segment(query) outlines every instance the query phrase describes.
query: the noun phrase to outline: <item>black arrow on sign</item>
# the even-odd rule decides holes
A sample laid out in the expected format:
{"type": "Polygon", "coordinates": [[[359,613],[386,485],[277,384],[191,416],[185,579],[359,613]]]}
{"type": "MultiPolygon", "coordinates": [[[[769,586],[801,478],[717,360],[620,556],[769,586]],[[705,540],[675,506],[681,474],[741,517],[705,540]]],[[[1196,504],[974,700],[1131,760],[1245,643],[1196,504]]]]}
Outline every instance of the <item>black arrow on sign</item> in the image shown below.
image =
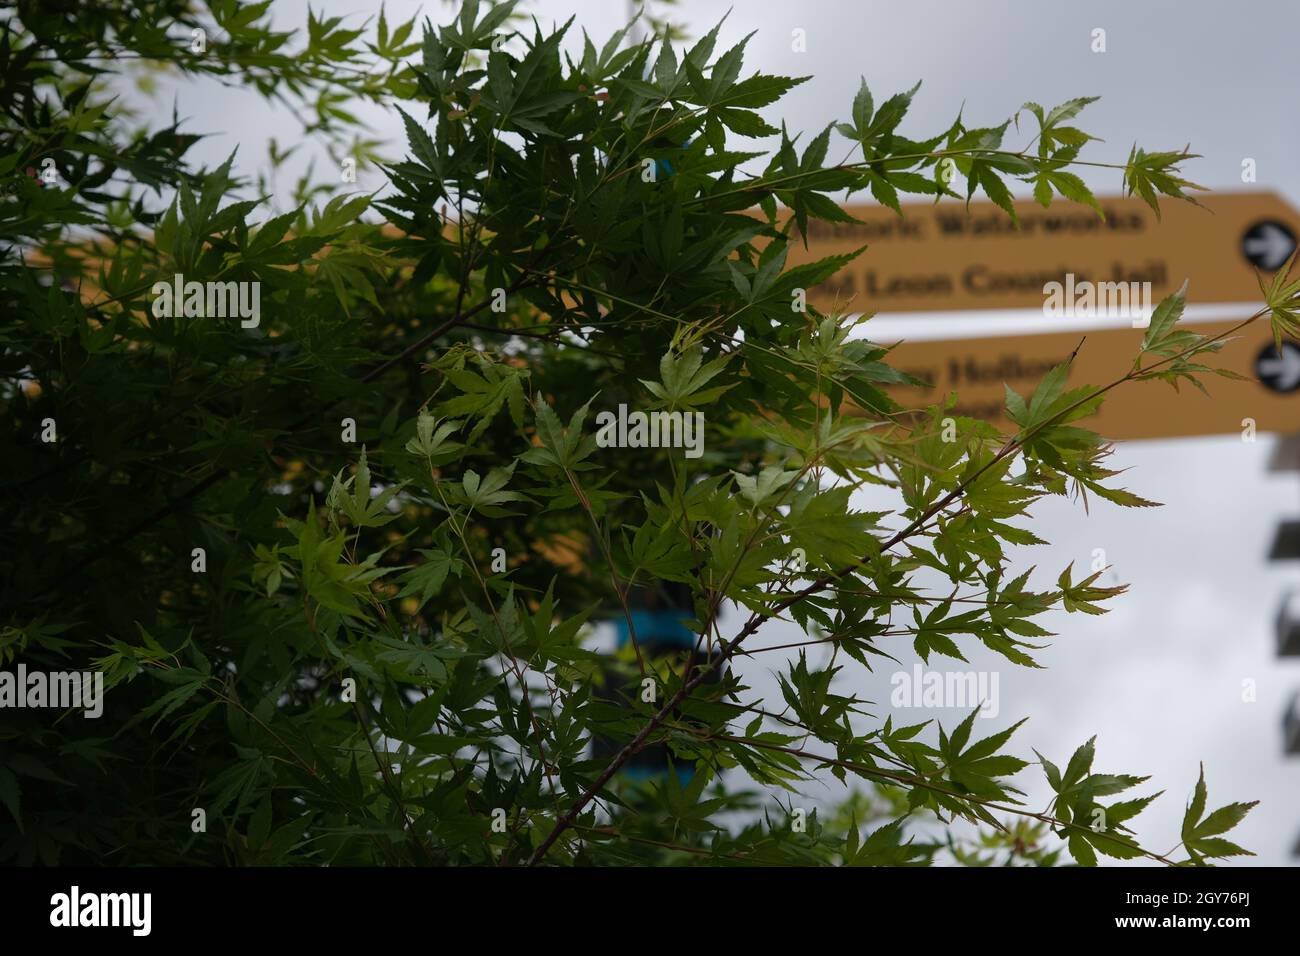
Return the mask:
{"type": "Polygon", "coordinates": [[[1275,271],[1283,265],[1295,250],[1297,246],[1296,236],[1288,226],[1275,220],[1263,220],[1254,224],[1243,234],[1241,245],[1243,256],[1255,267],[1267,271],[1275,271]]]}
{"type": "Polygon", "coordinates": [[[1288,340],[1283,340],[1280,354],[1273,343],[1268,344],[1258,355],[1254,365],[1257,378],[1270,390],[1280,393],[1290,393],[1300,387],[1300,347],[1288,340]]]}

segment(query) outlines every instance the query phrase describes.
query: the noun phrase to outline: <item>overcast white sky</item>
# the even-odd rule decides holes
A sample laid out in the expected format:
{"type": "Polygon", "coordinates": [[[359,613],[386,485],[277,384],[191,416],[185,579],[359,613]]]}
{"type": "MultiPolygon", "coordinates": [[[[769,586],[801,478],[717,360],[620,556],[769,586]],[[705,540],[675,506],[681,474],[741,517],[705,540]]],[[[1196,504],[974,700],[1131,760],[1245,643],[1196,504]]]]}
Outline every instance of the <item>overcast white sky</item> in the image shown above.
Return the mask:
{"type": "MultiPolygon", "coordinates": [[[[1058,763],[1096,732],[1099,770],[1152,774],[1151,788],[1167,791],[1136,824],[1144,843],[1164,852],[1175,844],[1183,808],[1204,759],[1212,805],[1257,798],[1264,801],[1233,835],[1265,864],[1288,864],[1300,833],[1300,759],[1282,756],[1281,719],[1289,695],[1300,686],[1300,659],[1278,660],[1271,623],[1283,590],[1297,582],[1297,569],[1268,564],[1265,555],[1278,519],[1300,513],[1300,475],[1265,471],[1273,437],[1252,444],[1230,437],[1124,443],[1114,457],[1133,491],[1166,502],[1162,509],[1127,510],[1098,504],[1090,515],[1062,501],[1038,508],[1036,532],[1053,543],[1024,558],[1042,568],[1042,588],[1069,562],[1087,568],[1099,547],[1131,590],[1102,618],[1063,615],[1045,624],[1061,634],[1041,658],[1046,671],[1013,670],[991,655],[972,654],[971,669],[1000,671],[1000,714],[976,723],[983,736],[1031,714],[1018,736],[1021,754],[1033,746],[1058,763]],[[1257,701],[1242,702],[1242,681],[1257,681],[1257,701]]],[[[1154,150],[1190,146],[1204,157],[1188,166],[1192,178],[1215,189],[1268,188],[1300,201],[1294,37],[1300,33],[1300,5],[1289,2],[986,0],[979,3],[859,0],[685,0],[674,15],[697,38],[733,7],[721,35],[723,48],[754,29],[746,67],[813,77],[768,113],[809,134],[847,115],[860,75],[866,75],[877,100],[924,80],[903,132],[930,133],[947,125],[963,104],[970,123],[998,124],[1029,98],[1049,106],[1082,94],[1103,97],[1082,115],[1080,125],[1104,139],[1096,156],[1122,163],[1134,141],[1154,150]],[[1256,159],[1258,184],[1242,186],[1241,162],[1256,159]],[[798,27],[807,33],[807,53],[792,52],[791,33],[798,27]],[[1092,30],[1106,29],[1107,53],[1091,52],[1092,30]]],[[[180,114],[193,117],[193,129],[223,131],[200,147],[216,161],[238,143],[245,171],[262,161],[268,137],[293,142],[293,124],[240,91],[206,85],[177,92],[180,114]]],[[[599,43],[623,22],[623,0],[533,0],[523,5],[545,22],[571,16],[599,43]]],[[[853,686],[887,713],[890,667],[853,686]]],[[[772,688],[773,654],[742,665],[755,687],[772,688]]],[[[275,8],[281,26],[299,26],[305,19],[306,2],[279,0],[275,8]]],[[[400,121],[373,111],[365,113],[381,137],[402,144],[400,121]]],[[[315,6],[331,14],[377,12],[366,0],[332,0],[315,6]]],[[[1082,172],[1098,193],[1118,193],[1117,171],[1082,172]]],[[[1019,781],[1040,808],[1047,794],[1034,767],[1019,781]]],[[[792,628],[761,631],[764,645],[797,640],[792,628]]],[[[387,3],[390,21],[408,16],[418,5],[400,0],[387,3]]],[[[449,3],[422,4],[434,21],[446,19],[449,3]]],[[[894,715],[907,723],[932,714],[916,710],[894,715]]],[[[369,191],[381,184],[372,170],[358,184],[369,191]]],[[[949,710],[940,714],[949,725],[962,715],[949,710]]]]}

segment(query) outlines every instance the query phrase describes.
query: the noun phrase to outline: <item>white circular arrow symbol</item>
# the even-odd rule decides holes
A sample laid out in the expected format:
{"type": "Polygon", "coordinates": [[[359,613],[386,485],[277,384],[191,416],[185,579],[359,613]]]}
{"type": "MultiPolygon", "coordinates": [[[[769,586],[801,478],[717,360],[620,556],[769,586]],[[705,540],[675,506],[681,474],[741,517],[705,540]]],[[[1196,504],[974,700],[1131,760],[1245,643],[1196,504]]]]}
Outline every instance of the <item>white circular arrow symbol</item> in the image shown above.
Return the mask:
{"type": "Polygon", "coordinates": [[[1289,342],[1283,342],[1280,355],[1271,344],[1256,358],[1256,370],[1258,377],[1271,389],[1278,392],[1290,392],[1300,386],[1300,348],[1289,342]]]}
{"type": "Polygon", "coordinates": [[[1279,223],[1268,220],[1254,224],[1244,235],[1242,241],[1242,250],[1250,262],[1260,268],[1270,271],[1274,271],[1284,264],[1296,247],[1296,241],[1289,229],[1279,223]]]}

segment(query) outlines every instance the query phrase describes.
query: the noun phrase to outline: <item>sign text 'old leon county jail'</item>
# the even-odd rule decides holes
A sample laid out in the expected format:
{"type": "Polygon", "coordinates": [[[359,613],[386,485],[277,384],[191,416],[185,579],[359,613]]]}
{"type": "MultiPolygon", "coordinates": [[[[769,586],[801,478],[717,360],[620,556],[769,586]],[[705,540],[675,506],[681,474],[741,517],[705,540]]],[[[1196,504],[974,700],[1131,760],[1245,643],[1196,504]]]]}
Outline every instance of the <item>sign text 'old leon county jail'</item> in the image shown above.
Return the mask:
{"type": "Polygon", "coordinates": [[[1147,283],[1155,302],[1191,279],[1191,302],[1251,302],[1260,299],[1256,270],[1267,274],[1282,266],[1294,250],[1300,231],[1300,214],[1273,192],[1210,194],[1200,199],[1205,208],[1171,200],[1162,204],[1161,219],[1138,198],[1101,198],[1104,220],[1088,207],[1056,202],[1047,210],[1030,200],[1015,203],[1020,229],[993,203],[951,201],[904,204],[902,218],[884,206],[844,205],[862,224],[809,221],[807,250],[801,242],[791,243],[789,265],[869,247],[822,286],[809,290],[808,300],[819,309],[863,312],[936,311],[1043,307],[1045,285],[1072,276],[1077,283],[1147,283]]]}
{"type": "MultiPolygon", "coordinates": [[[[1267,319],[1259,319],[1226,343],[1220,351],[1205,358],[1204,364],[1237,372],[1247,380],[1234,380],[1211,374],[1201,376],[1209,395],[1183,381],[1178,392],[1163,381],[1129,382],[1109,391],[1100,413],[1079,423],[1110,439],[1142,439],[1230,433],[1300,432],[1300,349],[1285,340],[1282,355],[1276,354],[1267,319]]],[[[941,403],[951,391],[959,398],[951,414],[989,420],[1007,434],[1017,429],[1005,416],[1005,384],[1028,398],[1048,370],[1068,359],[1085,335],[1081,331],[901,343],[889,354],[889,364],[933,385],[929,388],[892,386],[888,394],[907,409],[941,403]]],[[[1130,369],[1146,330],[1122,328],[1089,331],[1070,365],[1067,387],[1108,385],[1130,369]]],[[[1207,336],[1219,335],[1241,323],[1237,320],[1194,324],[1188,328],[1207,336]]]]}

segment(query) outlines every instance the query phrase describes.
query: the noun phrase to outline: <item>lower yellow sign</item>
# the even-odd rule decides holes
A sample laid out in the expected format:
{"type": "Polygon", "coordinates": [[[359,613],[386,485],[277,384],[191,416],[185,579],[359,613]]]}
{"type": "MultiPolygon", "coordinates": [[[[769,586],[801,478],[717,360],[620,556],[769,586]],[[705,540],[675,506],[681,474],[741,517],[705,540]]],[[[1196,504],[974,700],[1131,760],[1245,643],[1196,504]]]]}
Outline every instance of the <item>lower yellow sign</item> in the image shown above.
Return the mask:
{"type": "MultiPolygon", "coordinates": [[[[1177,393],[1165,381],[1129,382],[1109,391],[1100,413],[1079,423],[1110,439],[1143,439],[1262,431],[1300,433],[1300,349],[1286,341],[1281,355],[1276,354],[1266,317],[1248,326],[1202,364],[1225,368],[1247,377],[1244,382],[1210,374],[1201,376],[1209,395],[1184,382],[1177,393]]],[[[893,386],[889,394],[907,409],[940,403],[950,391],[959,394],[954,413],[989,421],[1008,433],[1016,428],[1005,416],[1005,383],[1027,399],[1048,369],[1068,359],[1086,333],[1086,339],[1071,364],[1067,388],[1085,384],[1105,386],[1130,370],[1144,334],[1144,329],[1117,329],[901,343],[888,357],[889,364],[933,385],[929,388],[893,386]]],[[[1187,329],[1209,336],[1221,334],[1241,321],[1186,324],[1187,329]]]]}

